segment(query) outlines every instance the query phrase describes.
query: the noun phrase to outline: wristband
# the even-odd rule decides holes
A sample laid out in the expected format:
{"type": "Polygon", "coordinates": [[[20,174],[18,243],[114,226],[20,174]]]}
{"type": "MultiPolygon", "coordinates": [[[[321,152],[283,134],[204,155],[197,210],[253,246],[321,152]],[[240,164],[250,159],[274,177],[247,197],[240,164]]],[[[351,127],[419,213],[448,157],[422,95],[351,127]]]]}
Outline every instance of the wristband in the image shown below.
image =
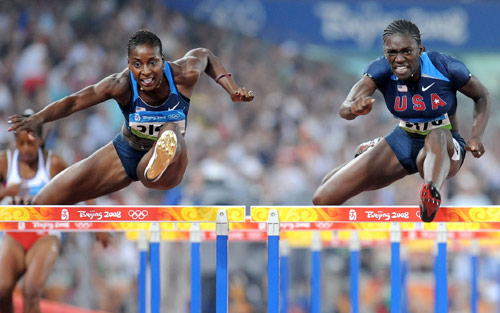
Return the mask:
{"type": "Polygon", "coordinates": [[[217,76],[216,75],[215,82],[217,83],[221,78],[226,77],[230,77],[231,75],[231,73],[224,73],[222,74],[221,74],[217,76]]]}

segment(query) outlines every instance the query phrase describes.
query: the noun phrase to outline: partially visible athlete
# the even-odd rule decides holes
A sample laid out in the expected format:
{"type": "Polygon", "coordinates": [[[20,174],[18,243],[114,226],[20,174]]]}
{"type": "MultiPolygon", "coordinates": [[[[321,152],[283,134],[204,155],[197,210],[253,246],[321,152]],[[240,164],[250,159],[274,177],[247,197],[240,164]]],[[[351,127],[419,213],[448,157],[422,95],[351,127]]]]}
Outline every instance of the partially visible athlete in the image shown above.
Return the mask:
{"type": "MultiPolygon", "coordinates": [[[[54,232],[6,232],[0,243],[0,313],[10,313],[14,312],[12,295],[18,281],[23,276],[22,292],[23,296],[23,312],[28,313],[40,312],[40,300],[47,279],[52,270],[59,253],[60,239],[60,233],[54,232]]],[[[20,204],[30,202],[30,198],[34,196],[55,176],[66,168],[67,164],[62,158],[43,147],[42,129],[39,127],[30,134],[26,131],[20,131],[15,134],[16,149],[12,151],[7,150],[0,152],[0,181],[4,187],[0,189],[0,199],[4,203],[20,204]]],[[[107,236],[100,233],[100,239],[107,236]]],[[[27,117],[31,114],[27,112],[23,115],[27,117]]],[[[103,242],[107,244],[107,238],[103,242]]]]}
{"type": "Polygon", "coordinates": [[[162,43],[156,34],[146,30],[140,30],[131,36],[128,43],[128,67],[119,73],[112,74],[96,84],[87,87],[71,95],[50,104],[42,110],[28,118],[10,116],[11,131],[32,130],[42,124],[60,119],[113,98],[118,103],[125,119],[123,130],[112,141],[87,158],[71,166],[43,188],[34,200],[34,204],[73,204],[87,199],[96,198],[122,189],[136,181],[140,181],[145,187],[166,190],[175,187],[182,181],[188,162],[184,133],[191,97],[197,84],[203,73],[214,79],[229,95],[233,102],[252,101],[254,97],[253,93],[245,88],[237,85],[217,57],[209,49],[199,48],[187,52],[183,58],[170,62],[165,60],[162,50],[162,43]]]}
{"type": "Polygon", "coordinates": [[[427,52],[421,43],[420,32],[415,24],[407,20],[394,20],[383,32],[384,56],[371,62],[364,75],[352,88],[340,109],[341,117],[350,120],[370,112],[375,101],[371,96],[378,90],[383,94],[387,108],[399,121],[391,133],[371,148],[343,166],[337,168],[326,176],[313,196],[313,203],[317,205],[337,205],[364,191],[382,188],[406,176],[418,172],[424,180],[420,193],[420,207],[421,219],[425,222],[432,222],[441,203],[440,191],[445,179],[454,176],[459,170],[464,160],[466,150],[471,152],[474,157],[479,158],[486,152],[482,140],[489,116],[491,102],[488,91],[478,79],[470,73],[466,66],[456,58],[436,52],[427,52]],[[457,91],[472,99],[474,106],[472,132],[468,143],[459,135],[457,114],[457,91]]]}

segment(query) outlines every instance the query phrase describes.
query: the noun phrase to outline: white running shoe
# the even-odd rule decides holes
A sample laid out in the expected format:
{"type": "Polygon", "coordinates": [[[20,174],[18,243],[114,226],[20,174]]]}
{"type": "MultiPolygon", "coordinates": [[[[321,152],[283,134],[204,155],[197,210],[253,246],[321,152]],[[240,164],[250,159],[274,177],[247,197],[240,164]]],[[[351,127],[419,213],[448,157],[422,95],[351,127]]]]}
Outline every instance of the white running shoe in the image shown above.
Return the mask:
{"type": "Polygon", "coordinates": [[[175,133],[171,130],[166,130],[161,134],[156,143],[153,154],[149,161],[144,174],[147,179],[153,182],[157,181],[165,171],[170,163],[173,159],[175,155],[177,147],[177,138],[175,133]]]}

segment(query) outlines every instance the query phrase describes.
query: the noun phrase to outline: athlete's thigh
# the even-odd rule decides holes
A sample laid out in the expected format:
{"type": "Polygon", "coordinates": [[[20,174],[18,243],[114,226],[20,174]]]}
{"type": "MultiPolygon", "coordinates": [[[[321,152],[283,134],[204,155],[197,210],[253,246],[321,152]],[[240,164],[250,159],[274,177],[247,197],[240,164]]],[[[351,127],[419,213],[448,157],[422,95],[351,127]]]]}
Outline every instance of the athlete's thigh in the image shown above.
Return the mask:
{"type": "Polygon", "coordinates": [[[52,179],[39,193],[35,198],[34,203],[39,205],[46,204],[74,204],[78,202],[99,197],[121,189],[129,185],[133,180],[127,176],[120,160],[112,143],[106,145],[87,158],[79,162],[72,165],[52,179]]]}
{"type": "Polygon", "coordinates": [[[397,157],[391,148],[387,143],[385,139],[384,139],[374,147],[357,157],[360,165],[356,175],[360,175],[358,179],[360,186],[363,190],[375,190],[386,186],[402,178],[409,174],[403,166],[402,166],[397,157]]]}
{"type": "Polygon", "coordinates": [[[13,238],[7,235],[5,235],[0,241],[0,290],[14,288],[18,280],[25,270],[25,264],[24,260],[25,256],[25,252],[21,245],[13,238]]]}
{"type": "MultiPolygon", "coordinates": [[[[437,130],[445,135],[446,141],[446,152],[450,160],[450,168],[447,176],[448,178],[454,176],[459,170],[463,162],[461,150],[460,146],[457,141],[456,145],[453,137],[450,131],[444,130],[437,130]]],[[[423,176],[423,165],[428,152],[425,144],[424,146],[420,151],[417,157],[417,167],[422,178],[423,176]]],[[[439,142],[435,142],[434,144],[439,144],[439,142]]]]}
{"type": "Polygon", "coordinates": [[[385,186],[407,175],[406,171],[399,162],[386,141],[382,140],[379,144],[352,160],[333,174],[318,190],[320,194],[330,199],[330,204],[340,204],[352,197],[364,191],[377,189],[385,186]]]}
{"type": "Polygon", "coordinates": [[[53,268],[59,254],[60,242],[56,236],[51,235],[39,238],[29,250],[26,255],[26,271],[24,275],[24,284],[25,288],[43,288],[47,279],[53,268]]]}

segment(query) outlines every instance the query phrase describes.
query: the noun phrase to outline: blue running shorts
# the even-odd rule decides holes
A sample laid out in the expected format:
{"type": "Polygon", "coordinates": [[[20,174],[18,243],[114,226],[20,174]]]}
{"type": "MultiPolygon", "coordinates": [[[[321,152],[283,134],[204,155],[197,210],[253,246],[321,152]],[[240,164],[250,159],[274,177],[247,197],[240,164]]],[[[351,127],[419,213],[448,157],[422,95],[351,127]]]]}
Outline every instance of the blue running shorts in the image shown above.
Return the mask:
{"type": "Polygon", "coordinates": [[[136,181],[140,180],[139,179],[136,172],[137,166],[142,158],[148,151],[138,151],[133,149],[127,142],[124,138],[123,134],[121,133],[117,134],[113,140],[113,144],[128,177],[136,181]]]}
{"type": "MultiPolygon", "coordinates": [[[[414,137],[397,125],[396,125],[392,131],[384,138],[397,157],[401,165],[407,170],[410,175],[418,172],[416,161],[418,154],[424,145],[425,137],[414,137]]],[[[459,145],[462,162],[463,163],[465,156],[465,141],[457,131],[452,131],[452,136],[459,145]]]]}

